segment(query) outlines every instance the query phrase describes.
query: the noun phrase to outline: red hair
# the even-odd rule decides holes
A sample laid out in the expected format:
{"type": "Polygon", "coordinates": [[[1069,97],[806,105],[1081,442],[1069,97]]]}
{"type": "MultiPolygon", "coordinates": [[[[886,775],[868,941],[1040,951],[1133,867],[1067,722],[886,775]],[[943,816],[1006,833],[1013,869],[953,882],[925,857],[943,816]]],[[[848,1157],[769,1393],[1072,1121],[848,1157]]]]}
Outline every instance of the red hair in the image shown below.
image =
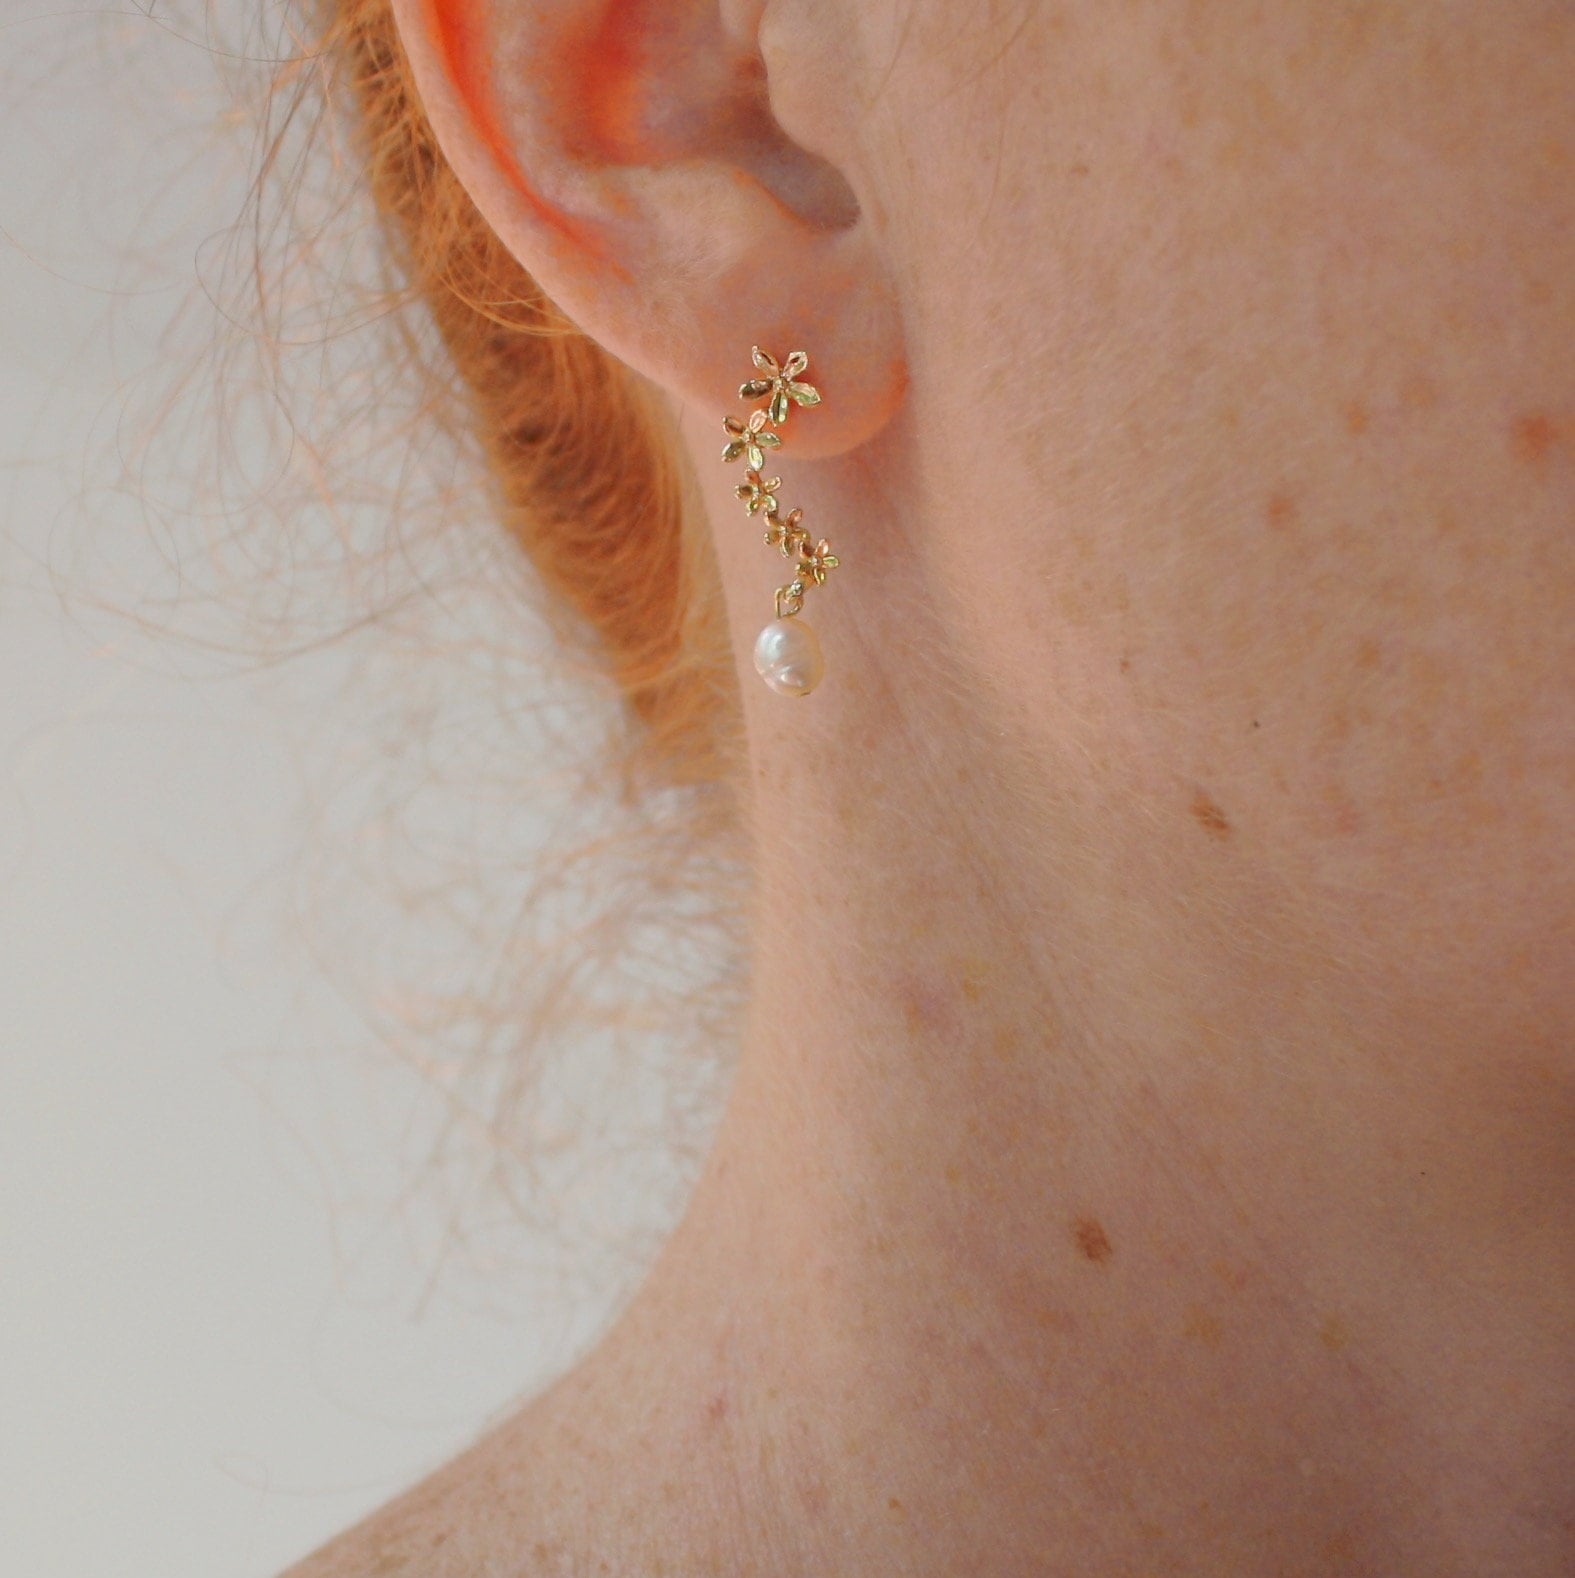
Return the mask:
{"type": "Polygon", "coordinates": [[[423,111],[387,0],[323,0],[319,53],[352,94],[369,187],[398,267],[434,319],[465,401],[464,423],[480,445],[496,490],[500,522],[527,555],[543,584],[555,634],[611,676],[641,728],[627,767],[633,781],[693,784],[730,781],[740,747],[739,702],[716,566],[671,417],[654,388],[573,326],[497,238],[445,161],[423,111]]]}

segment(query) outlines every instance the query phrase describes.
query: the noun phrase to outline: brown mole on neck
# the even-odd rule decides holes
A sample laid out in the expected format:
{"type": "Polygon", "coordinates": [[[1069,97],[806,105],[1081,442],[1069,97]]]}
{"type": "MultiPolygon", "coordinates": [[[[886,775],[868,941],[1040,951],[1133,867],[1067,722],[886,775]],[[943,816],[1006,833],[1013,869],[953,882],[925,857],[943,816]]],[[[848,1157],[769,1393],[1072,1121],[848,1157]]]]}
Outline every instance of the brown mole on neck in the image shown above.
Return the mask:
{"type": "Polygon", "coordinates": [[[1097,1264],[1108,1262],[1113,1253],[1113,1246],[1104,1228],[1097,1220],[1090,1217],[1079,1217],[1072,1223],[1072,1232],[1077,1248],[1084,1258],[1097,1264]]]}

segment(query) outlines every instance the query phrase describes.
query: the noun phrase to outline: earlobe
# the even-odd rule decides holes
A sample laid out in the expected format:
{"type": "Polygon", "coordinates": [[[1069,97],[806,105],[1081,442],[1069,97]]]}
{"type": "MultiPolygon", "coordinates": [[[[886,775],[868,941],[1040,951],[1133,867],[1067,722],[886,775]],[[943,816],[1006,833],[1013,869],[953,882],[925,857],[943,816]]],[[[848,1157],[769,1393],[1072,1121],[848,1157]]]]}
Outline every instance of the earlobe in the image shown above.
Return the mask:
{"type": "Polygon", "coordinates": [[[773,120],[756,41],[724,26],[714,0],[394,0],[396,21],[438,143],[485,220],[564,312],[597,342],[690,405],[719,414],[737,404],[740,362],[752,344],[805,346],[827,400],[801,453],[822,456],[853,449],[885,423],[901,398],[904,376],[899,307],[881,248],[842,170],[795,145],[773,120]]]}

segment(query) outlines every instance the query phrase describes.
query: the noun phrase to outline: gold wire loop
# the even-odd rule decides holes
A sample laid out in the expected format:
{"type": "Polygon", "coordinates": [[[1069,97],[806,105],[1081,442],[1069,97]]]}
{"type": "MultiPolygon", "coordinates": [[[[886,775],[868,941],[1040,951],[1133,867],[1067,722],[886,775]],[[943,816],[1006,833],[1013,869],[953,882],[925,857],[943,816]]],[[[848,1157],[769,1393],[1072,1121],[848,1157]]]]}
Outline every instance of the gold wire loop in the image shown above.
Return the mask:
{"type": "Polygon", "coordinates": [[[783,516],[777,493],[782,479],[763,476],[767,453],[782,448],[781,430],[794,407],[811,408],[821,403],[820,391],[801,379],[810,359],[804,351],[793,351],[782,363],[755,345],[750,356],[758,375],[740,385],[740,399],[766,402],[743,419],[730,415],[722,419],[728,441],[721,455],[725,463],[745,459],[745,479],[734,491],[750,516],[764,516],[767,527],[763,540],[793,562],[793,578],[775,591],[776,618],[789,618],[801,612],[809,586],[825,585],[827,574],[840,564],[827,539],[814,540],[802,523],[803,511],[795,508],[783,516]]]}

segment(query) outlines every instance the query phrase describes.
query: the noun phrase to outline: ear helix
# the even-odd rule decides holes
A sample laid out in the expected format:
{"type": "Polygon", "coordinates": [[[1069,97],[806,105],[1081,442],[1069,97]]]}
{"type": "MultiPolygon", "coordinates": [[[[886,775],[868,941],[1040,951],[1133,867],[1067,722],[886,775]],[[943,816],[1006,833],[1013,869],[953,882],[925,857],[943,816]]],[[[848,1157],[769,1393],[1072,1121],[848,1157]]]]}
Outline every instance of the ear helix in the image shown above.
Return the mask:
{"type": "Polygon", "coordinates": [[[794,351],[781,363],[755,345],[750,355],[759,375],[741,384],[740,399],[766,402],[742,420],[730,415],[722,419],[728,438],[722,458],[727,462],[746,459],[745,480],[734,489],[750,516],[763,516],[767,526],[763,540],[793,562],[792,578],[775,592],[775,618],[761,630],[754,647],[754,666],[769,686],[782,695],[807,695],[824,675],[824,660],[816,633],[800,616],[809,587],[824,585],[828,572],[840,564],[824,537],[814,543],[798,508],[782,516],[776,494],[782,479],[763,477],[766,454],[783,446],[781,431],[794,407],[810,408],[822,403],[819,390],[799,380],[809,364],[805,351],[794,351]]]}

